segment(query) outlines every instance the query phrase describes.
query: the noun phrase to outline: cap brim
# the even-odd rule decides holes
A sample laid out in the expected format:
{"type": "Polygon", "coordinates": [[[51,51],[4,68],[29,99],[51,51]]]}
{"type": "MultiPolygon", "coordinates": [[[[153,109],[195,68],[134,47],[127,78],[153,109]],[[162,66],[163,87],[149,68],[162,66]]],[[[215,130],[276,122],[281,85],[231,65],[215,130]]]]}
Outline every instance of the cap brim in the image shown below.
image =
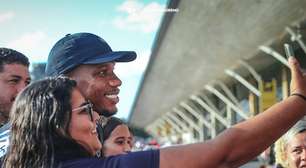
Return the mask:
{"type": "Polygon", "coordinates": [[[98,64],[110,62],[129,62],[135,60],[137,56],[135,52],[133,51],[115,51],[117,52],[112,52],[107,54],[99,55],[95,56],[97,57],[92,57],[88,59],[83,61],[82,63],[85,64],[98,64]]]}

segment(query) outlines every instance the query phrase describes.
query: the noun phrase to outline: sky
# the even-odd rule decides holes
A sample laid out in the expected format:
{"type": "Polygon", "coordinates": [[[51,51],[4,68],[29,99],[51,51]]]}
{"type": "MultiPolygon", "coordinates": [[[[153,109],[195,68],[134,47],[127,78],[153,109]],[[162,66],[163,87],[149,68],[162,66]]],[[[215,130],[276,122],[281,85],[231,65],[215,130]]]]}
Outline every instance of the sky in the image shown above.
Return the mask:
{"type": "Polygon", "coordinates": [[[69,33],[88,32],[96,34],[105,39],[114,51],[135,51],[137,54],[137,60],[129,63],[116,63],[115,71],[123,83],[120,89],[118,109],[117,117],[127,119],[129,114],[143,74],[148,62],[154,40],[167,4],[167,0],[92,0],[88,1],[82,0],[54,0],[50,1],[32,0],[23,1],[11,0],[1,0],[0,13],[0,47],[7,47],[12,48],[23,53],[29,57],[31,63],[35,63],[46,62],[48,54],[55,42],[69,33]]]}

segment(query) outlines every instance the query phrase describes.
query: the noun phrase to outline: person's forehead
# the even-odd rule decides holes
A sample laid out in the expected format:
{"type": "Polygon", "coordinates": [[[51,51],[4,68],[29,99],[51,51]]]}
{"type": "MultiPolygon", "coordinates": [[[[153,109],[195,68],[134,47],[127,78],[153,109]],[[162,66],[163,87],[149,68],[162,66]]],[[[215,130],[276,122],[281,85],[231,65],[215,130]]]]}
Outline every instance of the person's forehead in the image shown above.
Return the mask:
{"type": "Polygon", "coordinates": [[[114,136],[130,136],[130,132],[128,126],[124,124],[120,124],[122,125],[118,125],[112,132],[111,135],[114,136]]]}
{"type": "Polygon", "coordinates": [[[0,73],[0,74],[4,75],[8,75],[19,76],[27,78],[29,77],[29,68],[27,66],[20,64],[5,64],[4,66],[3,64],[3,69],[0,73]]]}
{"type": "Polygon", "coordinates": [[[108,63],[96,64],[96,67],[100,68],[103,67],[110,67],[115,66],[115,62],[106,62],[108,63]]]}
{"type": "Polygon", "coordinates": [[[296,134],[288,143],[289,146],[292,147],[296,147],[298,145],[302,145],[302,144],[306,145],[306,131],[304,131],[304,132],[296,134]]]}
{"type": "Polygon", "coordinates": [[[115,66],[115,62],[106,62],[108,63],[94,64],[84,64],[79,66],[83,68],[95,69],[104,68],[111,67],[115,66]]]}
{"type": "Polygon", "coordinates": [[[68,73],[68,75],[73,76],[77,75],[78,76],[90,76],[88,75],[94,72],[96,72],[106,69],[113,70],[115,65],[115,63],[113,62],[107,62],[109,63],[93,64],[84,64],[80,65],[72,70],[72,71],[68,73]]]}

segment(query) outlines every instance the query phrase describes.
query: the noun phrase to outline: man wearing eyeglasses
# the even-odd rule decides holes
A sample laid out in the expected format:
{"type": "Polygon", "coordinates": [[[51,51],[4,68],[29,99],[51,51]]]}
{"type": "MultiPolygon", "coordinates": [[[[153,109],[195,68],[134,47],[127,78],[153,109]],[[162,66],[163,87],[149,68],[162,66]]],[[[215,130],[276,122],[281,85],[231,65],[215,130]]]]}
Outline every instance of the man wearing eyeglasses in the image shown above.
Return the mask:
{"type": "Polygon", "coordinates": [[[27,57],[23,54],[19,52],[12,49],[6,48],[0,48],[0,128],[0,157],[4,156],[7,150],[9,143],[9,133],[10,125],[8,121],[10,110],[15,99],[18,93],[26,87],[30,83],[31,79],[29,73],[29,61],[27,57]]]}

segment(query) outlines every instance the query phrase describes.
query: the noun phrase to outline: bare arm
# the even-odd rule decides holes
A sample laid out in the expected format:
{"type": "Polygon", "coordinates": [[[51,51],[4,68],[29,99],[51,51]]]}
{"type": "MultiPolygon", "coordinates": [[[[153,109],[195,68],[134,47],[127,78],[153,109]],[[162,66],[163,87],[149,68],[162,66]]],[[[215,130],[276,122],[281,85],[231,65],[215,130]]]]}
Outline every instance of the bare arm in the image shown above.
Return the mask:
{"type": "MultiPolygon", "coordinates": [[[[225,131],[214,139],[203,143],[166,148],[160,150],[160,168],[181,168],[185,167],[192,168],[220,168],[237,167],[247,162],[256,156],[270,145],[283,134],[301,118],[306,114],[306,101],[297,96],[293,96],[275,105],[257,116],[240,123],[225,131]]],[[[295,93],[300,93],[306,96],[306,78],[300,71],[296,60],[291,60],[292,82],[291,90],[295,93]]]]}

